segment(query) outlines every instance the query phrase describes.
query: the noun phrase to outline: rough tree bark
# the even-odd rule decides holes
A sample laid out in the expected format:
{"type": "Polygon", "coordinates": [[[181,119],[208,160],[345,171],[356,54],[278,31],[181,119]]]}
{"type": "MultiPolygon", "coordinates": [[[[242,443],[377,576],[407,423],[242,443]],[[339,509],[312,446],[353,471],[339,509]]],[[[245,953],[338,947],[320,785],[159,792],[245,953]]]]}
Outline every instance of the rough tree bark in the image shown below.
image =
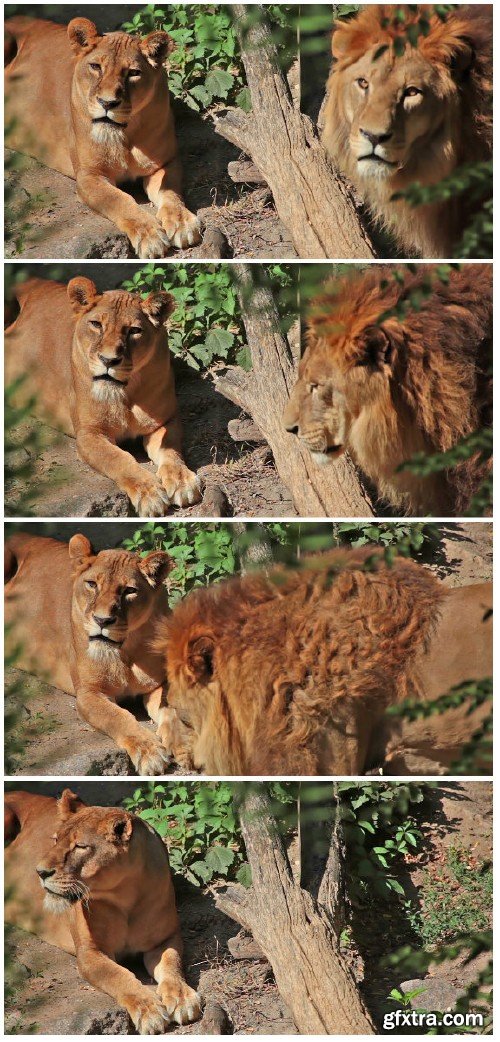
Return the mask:
{"type": "MultiPolygon", "coordinates": [[[[246,786],[240,808],[240,818],[247,854],[252,871],[252,886],[249,890],[239,885],[231,885],[224,891],[215,891],[215,900],[218,907],[251,932],[271,964],[280,994],[289,1007],[300,1034],[374,1034],[374,1027],[349,968],[343,960],[332,924],[336,918],[335,909],[327,908],[294,880],[290,863],[272,815],[269,800],[262,785],[257,789],[251,785],[246,786]]],[[[333,899],[339,883],[336,879],[333,886],[323,887],[324,900],[333,899]]],[[[337,843],[336,820],[331,822],[332,844],[337,843]]],[[[326,858],[325,867],[330,873],[333,869],[332,855],[326,858]]],[[[329,796],[333,800],[333,785],[329,796]]]]}
{"type": "Polygon", "coordinates": [[[289,86],[280,68],[276,51],[262,9],[257,23],[246,28],[247,12],[243,4],[233,4],[232,8],[240,33],[242,57],[252,101],[252,111],[246,114],[240,109],[230,109],[222,116],[215,119],[215,130],[248,155],[271,188],[278,214],[290,233],[298,255],[304,258],[371,258],[377,254],[368,233],[363,226],[353,194],[335,171],[310,120],[294,105],[289,86]]]}
{"type": "Polygon", "coordinates": [[[334,464],[322,467],[315,463],[310,453],[301,445],[296,437],[285,430],[282,421],[282,413],[296,378],[296,369],[290,348],[280,329],[279,317],[270,291],[264,287],[254,287],[250,269],[248,265],[236,265],[233,276],[238,280],[243,318],[253,367],[248,374],[239,367],[230,367],[222,377],[216,378],[215,385],[217,390],[250,415],[270,446],[280,478],[290,490],[299,516],[312,517],[371,517],[374,513],[370,500],[363,490],[352,461],[345,455],[334,464]]]}

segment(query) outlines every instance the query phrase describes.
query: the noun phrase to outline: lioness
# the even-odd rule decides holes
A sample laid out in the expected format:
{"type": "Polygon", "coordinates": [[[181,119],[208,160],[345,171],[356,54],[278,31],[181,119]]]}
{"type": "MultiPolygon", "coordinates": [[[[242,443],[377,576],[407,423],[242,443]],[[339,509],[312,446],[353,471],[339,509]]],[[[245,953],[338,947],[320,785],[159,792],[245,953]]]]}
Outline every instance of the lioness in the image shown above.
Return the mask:
{"type": "Polygon", "coordinates": [[[171,560],[164,551],[155,551],[143,557],[125,550],[104,550],[95,555],[85,535],[74,535],[67,544],[51,539],[18,532],[7,541],[5,552],[6,585],[5,592],[5,620],[12,629],[12,644],[21,646],[21,657],[15,661],[19,668],[41,675],[44,680],[76,697],[78,713],[87,723],[108,735],[129,755],[137,772],[142,775],[163,774],[171,747],[168,710],[161,695],[165,672],[162,657],[150,648],[152,628],[168,611],[167,598],[162,583],[171,567],[171,560]],[[147,711],[157,725],[156,735],[141,726],[130,712],[118,704],[127,696],[142,696],[147,711]]]}
{"type": "Polygon", "coordinates": [[[445,773],[484,718],[486,706],[468,714],[469,705],[411,725],[387,716],[387,709],[407,699],[432,700],[463,681],[490,677],[492,669],[491,584],[447,590],[426,568],[400,557],[389,568],[374,547],[363,551],[338,550],[311,560],[299,571],[252,574],[191,592],[160,625],[156,646],[165,656],[169,703],[176,712],[185,742],[190,728],[193,765],[211,775],[356,775],[381,766],[389,773],[445,773]]]}
{"type": "Polygon", "coordinates": [[[392,234],[400,251],[428,257],[452,257],[464,232],[483,201],[477,190],[440,195],[416,206],[402,194],[415,183],[427,187],[437,185],[464,165],[492,159],[492,46],[493,42],[492,5],[452,5],[441,18],[432,5],[406,5],[366,4],[350,19],[336,21],[332,41],[333,67],[328,81],[322,140],[337,166],[349,178],[378,221],[392,234]]]}
{"type": "Polygon", "coordinates": [[[492,385],[493,287],[491,265],[468,265],[451,272],[445,284],[432,266],[419,265],[417,272],[401,271],[397,282],[392,269],[378,266],[333,280],[310,308],[306,349],[298,367],[298,378],[284,412],[283,423],[321,464],[333,463],[346,451],[370,480],[380,497],[401,513],[412,515],[459,516],[470,510],[472,497],[478,492],[491,466],[479,452],[437,473],[414,474],[406,465],[417,453],[427,456],[447,452],[492,421],[492,385]],[[422,296],[419,307],[406,307],[409,299],[422,296]]]}
{"type": "Polygon", "coordinates": [[[111,220],[129,239],[139,258],[163,258],[171,245],[184,248],[200,241],[200,226],[197,217],[185,208],[181,196],[181,172],[166,72],[163,64],[174,43],[166,32],[155,31],[143,38],[119,31],[100,36],[94,24],[86,18],[74,18],[67,27],[18,15],[6,21],[6,44],[7,60],[5,89],[7,117],[12,126],[8,145],[30,155],[63,174],[76,179],[78,195],[94,210],[111,220]],[[141,177],[147,197],[158,208],[156,217],[140,208],[133,198],[117,187],[119,183],[141,177]]]}
{"type": "Polygon", "coordinates": [[[170,294],[156,291],[143,300],[140,295],[119,290],[100,293],[88,277],[71,278],[68,287],[50,280],[32,279],[15,288],[21,312],[5,334],[6,383],[24,376],[23,390],[36,395],[36,407],[47,415],[49,421],[68,434],[75,436],[78,453],[93,469],[112,478],[130,500],[139,516],[164,516],[170,503],[185,507],[201,498],[201,481],[183,462],[181,432],[167,334],[163,325],[175,304],[170,294]],[[147,454],[159,470],[156,477],[146,471],[118,442],[141,436],[147,454]]]}
{"type": "Polygon", "coordinates": [[[168,1023],[187,1024],[200,1016],[200,997],[182,978],[182,943],[167,850],[155,831],[138,817],[118,808],[88,807],[67,788],[59,800],[22,791],[8,793],[5,798],[6,840],[11,841],[5,852],[6,921],[38,935],[47,942],[76,956],[78,969],[84,979],[125,1007],[139,1034],[164,1034],[168,1023]],[[134,974],[117,963],[120,958],[141,953],[147,970],[157,983],[156,993],[138,981],[134,974]]]}

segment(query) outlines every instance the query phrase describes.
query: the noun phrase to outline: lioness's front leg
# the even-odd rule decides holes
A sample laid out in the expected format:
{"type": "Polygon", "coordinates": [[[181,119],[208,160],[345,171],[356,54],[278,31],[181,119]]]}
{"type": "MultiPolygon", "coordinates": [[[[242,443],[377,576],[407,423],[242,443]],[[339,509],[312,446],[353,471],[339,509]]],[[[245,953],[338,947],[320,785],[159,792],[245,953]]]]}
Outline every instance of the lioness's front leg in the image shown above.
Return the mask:
{"type": "MultiPolygon", "coordinates": [[[[134,974],[114,961],[114,954],[109,948],[111,938],[117,939],[120,915],[115,909],[111,915],[106,906],[95,904],[88,913],[82,905],[77,905],[72,912],[71,929],[75,947],[78,968],[83,978],[97,989],[112,997],[119,1005],[126,1009],[139,1034],[163,1034],[170,1018],[167,1009],[163,1007],[160,996],[137,980],[134,974]],[[99,918],[99,929],[95,928],[91,919],[92,913],[94,922],[99,918]]],[[[126,935],[127,924],[123,919],[123,936],[126,935]]]]}
{"type": "Polygon", "coordinates": [[[77,710],[80,716],[93,727],[113,738],[117,745],[127,753],[132,761],[136,770],[139,775],[164,775],[168,756],[156,735],[149,732],[138,723],[130,712],[119,706],[110,698],[102,693],[85,688],[77,691],[77,710]]]}
{"type": "Polygon", "coordinates": [[[181,1025],[197,1020],[201,1012],[201,1000],[199,994],[186,983],[182,971],[182,941],[178,930],[164,943],[151,951],[144,954],[144,962],[148,971],[158,983],[158,995],[163,1006],[168,1012],[170,1019],[181,1025]]]}
{"type": "Polygon", "coordinates": [[[201,481],[194,472],[189,469],[182,458],[181,441],[181,431],[179,419],[175,417],[165,426],[160,428],[152,434],[144,437],[144,446],[149,457],[158,466],[158,476],[170,502],[182,507],[194,504],[201,499],[202,489],[201,481]]]}
{"type": "Polygon", "coordinates": [[[200,222],[196,215],[187,209],[182,199],[182,174],[180,161],[177,155],[170,163],[161,168],[153,174],[143,179],[144,188],[148,197],[158,207],[158,218],[171,243],[178,248],[185,248],[198,244],[201,239],[201,229],[200,222]]]}
{"type": "Polygon", "coordinates": [[[171,500],[160,479],[150,474],[126,451],[122,449],[99,431],[93,428],[81,428],[76,435],[77,450],[81,458],[95,470],[113,479],[121,490],[129,497],[139,517],[164,517],[171,500]]]}
{"type": "Polygon", "coordinates": [[[194,731],[182,723],[175,710],[167,704],[163,688],[160,687],[143,696],[144,705],[148,714],[157,726],[157,735],[164,749],[173,759],[178,766],[184,770],[191,771],[194,766],[192,751],[194,735],[194,731]]]}
{"type": "Polygon", "coordinates": [[[80,170],[76,178],[77,189],[80,198],[96,212],[108,218],[128,237],[138,257],[147,259],[164,257],[168,253],[170,241],[156,217],[141,208],[132,197],[120,189],[102,174],[80,170]]]}

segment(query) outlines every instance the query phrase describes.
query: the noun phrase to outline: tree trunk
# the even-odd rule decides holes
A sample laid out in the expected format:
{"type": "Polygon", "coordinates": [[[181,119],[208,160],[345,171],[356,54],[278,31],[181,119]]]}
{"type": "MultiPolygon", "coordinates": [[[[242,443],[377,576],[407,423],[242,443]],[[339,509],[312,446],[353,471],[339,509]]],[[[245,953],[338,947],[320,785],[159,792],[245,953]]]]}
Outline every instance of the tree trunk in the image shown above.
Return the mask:
{"type": "Polygon", "coordinates": [[[271,292],[266,288],[253,286],[250,266],[240,264],[234,267],[233,274],[239,284],[242,312],[253,368],[247,373],[239,367],[229,367],[223,376],[215,379],[215,388],[250,415],[270,446],[279,476],[290,491],[298,514],[302,517],[371,517],[375,514],[369,498],[362,488],[352,461],[346,454],[335,463],[322,467],[315,463],[312,456],[296,437],[285,430],[282,421],[282,414],[296,378],[296,371],[290,348],[280,329],[279,319],[271,292]]]}
{"type": "Polygon", "coordinates": [[[372,258],[376,253],[368,233],[362,224],[353,193],[334,170],[311,122],[293,103],[289,86],[281,70],[262,7],[258,23],[246,28],[247,12],[243,4],[233,4],[232,8],[239,31],[246,77],[252,100],[252,110],[249,114],[235,108],[215,119],[215,130],[248,155],[271,189],[278,214],[290,233],[299,257],[315,259],[325,258],[352,259],[372,258]]]}
{"type": "Polygon", "coordinates": [[[270,810],[270,802],[262,786],[258,790],[249,784],[245,789],[240,809],[240,818],[246,849],[252,872],[252,887],[248,890],[238,885],[231,885],[224,891],[215,891],[215,900],[218,907],[251,932],[270,962],[280,994],[289,1007],[300,1034],[374,1034],[374,1027],[349,968],[341,956],[337,938],[331,926],[334,910],[327,912],[310,894],[294,881],[289,861],[270,810]]]}

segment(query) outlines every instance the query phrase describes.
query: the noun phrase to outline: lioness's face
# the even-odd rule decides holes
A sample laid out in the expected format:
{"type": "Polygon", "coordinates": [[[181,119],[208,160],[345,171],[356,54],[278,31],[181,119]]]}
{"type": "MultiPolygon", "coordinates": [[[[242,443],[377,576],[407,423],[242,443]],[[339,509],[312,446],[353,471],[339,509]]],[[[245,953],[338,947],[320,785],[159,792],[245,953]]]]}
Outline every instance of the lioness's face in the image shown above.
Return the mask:
{"type": "Polygon", "coordinates": [[[161,325],[173,308],[173,298],[162,292],[153,294],[144,301],[139,295],[119,290],[99,294],[91,280],[82,277],[71,280],[68,286],[68,296],[77,320],[74,337],[74,348],[84,363],[92,380],[92,396],[98,400],[107,400],[122,396],[131,379],[143,369],[151,359],[160,339],[166,335],[161,325]]]}
{"type": "Polygon", "coordinates": [[[73,82],[73,97],[77,96],[91,120],[91,134],[98,141],[117,132],[124,131],[131,119],[151,101],[159,78],[162,74],[162,63],[173,43],[167,33],[157,31],[143,39],[123,32],[115,32],[100,36],[92,22],[86,19],[75,19],[68,25],[68,34],[76,60],[73,82]]]}
{"type": "Polygon", "coordinates": [[[52,838],[53,845],[35,867],[45,894],[45,906],[48,911],[59,913],[66,911],[69,906],[80,900],[90,899],[93,890],[97,889],[101,892],[116,883],[115,869],[121,869],[134,825],[132,816],[117,808],[84,807],[77,801],[77,809],[67,813],[63,810],[52,838]]]}
{"type": "Polygon", "coordinates": [[[375,47],[340,72],[341,81],[340,88],[345,117],[349,126],[349,146],[360,178],[387,179],[408,168],[408,172],[424,158],[418,151],[422,147],[427,150],[429,140],[444,128],[447,132],[454,113],[451,99],[457,93],[451,77],[444,76],[442,69],[435,68],[415,50],[396,58],[389,47],[375,60],[379,47],[375,47]]]}
{"type": "Polygon", "coordinates": [[[383,330],[376,327],[367,327],[354,339],[341,334],[330,342],[313,340],[307,348],[299,366],[298,379],[285,409],[283,423],[287,430],[296,435],[320,464],[339,458],[348,446],[356,422],[367,408],[382,400],[387,393],[391,369],[391,345],[383,330]]]}
{"type": "Polygon", "coordinates": [[[94,555],[87,539],[78,534],[70,539],[69,550],[74,572],[73,599],[73,615],[86,636],[88,653],[94,660],[118,652],[129,635],[149,619],[156,605],[162,582],[171,567],[171,562],[167,554],[161,551],[151,553],[144,558],[126,550],[106,550],[94,555]]]}

